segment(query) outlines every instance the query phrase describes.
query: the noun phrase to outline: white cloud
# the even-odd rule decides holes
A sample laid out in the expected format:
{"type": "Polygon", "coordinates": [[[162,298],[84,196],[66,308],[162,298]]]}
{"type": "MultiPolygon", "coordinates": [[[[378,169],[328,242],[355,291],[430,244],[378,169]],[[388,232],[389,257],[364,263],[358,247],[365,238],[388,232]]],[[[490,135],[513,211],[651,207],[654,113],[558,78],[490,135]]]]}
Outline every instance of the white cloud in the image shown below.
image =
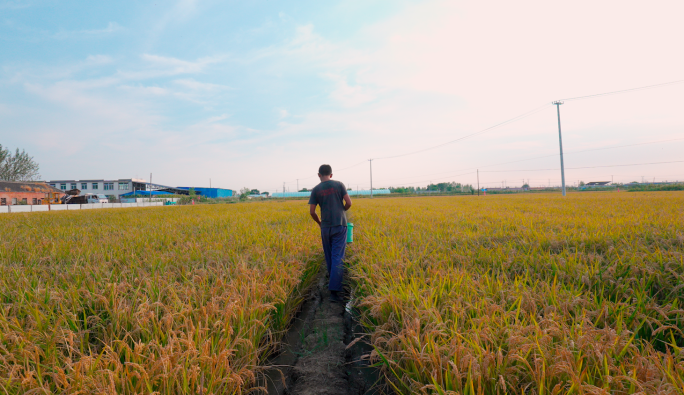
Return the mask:
{"type": "Polygon", "coordinates": [[[118,88],[120,89],[137,94],[157,96],[166,96],[171,95],[174,93],[167,89],[161,87],[155,86],[137,86],[123,85],[118,88]]]}
{"type": "MultiPolygon", "coordinates": [[[[76,147],[103,147],[122,156],[144,152],[149,160],[136,158],[137,166],[151,166],[167,157],[182,158],[164,167],[172,179],[192,180],[199,172],[215,169],[240,185],[262,188],[282,185],[282,180],[311,174],[311,163],[332,163],[336,170],[373,157],[389,156],[428,147],[484,129],[558,97],[580,95],[680,79],[684,63],[676,48],[683,31],[675,7],[656,5],[646,10],[631,3],[562,3],[534,2],[457,3],[450,0],[413,3],[389,19],[365,25],[356,35],[333,40],[320,33],[313,23],[298,26],[290,37],[242,54],[204,56],[197,58],[163,56],[149,48],[130,63],[104,55],[92,55],[77,66],[95,74],[103,64],[116,65],[117,72],[105,77],[74,81],[74,72],[37,76],[23,70],[15,81],[26,84],[28,91],[54,104],[61,112],[37,130],[39,144],[54,145],[68,152],[76,147]],[[201,104],[179,117],[170,97],[201,104]],[[218,82],[232,85],[247,98],[237,106],[224,98],[229,87],[218,82]],[[269,121],[237,113],[245,107],[265,114],[269,121]],[[217,64],[230,70],[231,81],[224,70],[216,76],[217,64]],[[243,170],[245,159],[258,163],[243,170]]],[[[373,163],[376,186],[415,182],[437,173],[432,182],[473,168],[527,157],[557,153],[556,111],[551,106],[537,114],[478,136],[425,153],[373,163]]],[[[569,103],[561,107],[566,151],[678,136],[682,131],[677,87],[569,103]]],[[[641,162],[650,160],[649,155],[670,158],[676,143],[659,151],[651,149],[567,156],[567,165],[623,163],[630,153],[641,162]]],[[[161,32],[170,23],[178,24],[197,14],[198,2],[177,2],[158,25],[161,32]]],[[[558,178],[557,171],[548,174],[482,173],[483,184],[523,178],[558,178]]],[[[351,185],[368,186],[368,164],[335,174],[351,185]]],[[[556,156],[549,159],[522,163],[520,169],[558,167],[556,156]]],[[[603,172],[568,171],[568,178],[604,177],[603,172]]],[[[662,174],[674,174],[682,166],[661,170],[662,174]]],[[[474,176],[459,178],[455,181],[474,182],[474,176]]],[[[282,14],[288,25],[294,20],[282,14]]]]}
{"type": "MultiPolygon", "coordinates": [[[[197,8],[198,0],[178,0],[170,8],[166,9],[158,19],[152,24],[151,31],[147,38],[146,48],[152,48],[154,44],[164,32],[168,26],[179,23],[184,22],[193,17],[197,14],[197,8]]],[[[159,8],[163,8],[167,6],[166,2],[159,2],[159,8]]],[[[157,4],[155,4],[155,8],[157,8],[157,4]]]]}
{"type": "Polygon", "coordinates": [[[86,64],[91,65],[102,65],[109,64],[113,62],[113,58],[111,56],[105,55],[89,55],[86,59],[86,64]]]}
{"type": "Polygon", "coordinates": [[[227,119],[229,115],[225,114],[221,114],[223,115],[208,118],[205,122],[206,124],[211,123],[212,123],[227,119]]]}
{"type": "Polygon", "coordinates": [[[111,34],[120,31],[124,28],[115,22],[109,22],[105,28],[99,29],[82,30],[72,31],[61,31],[53,34],[53,38],[60,39],[66,39],[78,37],[93,37],[111,34]]]}
{"type": "Polygon", "coordinates": [[[333,82],[334,80],[334,87],[330,95],[331,98],[340,104],[345,107],[357,107],[366,104],[375,100],[378,98],[380,92],[376,89],[372,88],[367,85],[349,85],[346,77],[344,76],[328,73],[324,75],[333,82]]]}
{"type": "Polygon", "coordinates": [[[182,60],[177,58],[160,56],[151,54],[142,54],[141,59],[169,75],[182,74],[190,74],[203,72],[208,66],[224,61],[224,57],[218,56],[213,56],[201,58],[194,61],[190,61],[182,60]]]}
{"type": "Polygon", "coordinates": [[[172,82],[192,90],[203,91],[215,91],[228,90],[232,88],[224,85],[209,83],[200,82],[193,79],[177,79],[172,82]]]}

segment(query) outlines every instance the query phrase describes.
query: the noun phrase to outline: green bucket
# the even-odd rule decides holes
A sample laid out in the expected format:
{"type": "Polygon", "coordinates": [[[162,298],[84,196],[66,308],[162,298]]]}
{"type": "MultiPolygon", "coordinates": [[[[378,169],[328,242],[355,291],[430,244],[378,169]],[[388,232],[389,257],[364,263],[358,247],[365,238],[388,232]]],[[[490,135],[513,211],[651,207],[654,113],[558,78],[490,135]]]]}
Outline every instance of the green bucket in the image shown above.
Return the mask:
{"type": "Polygon", "coordinates": [[[353,241],[353,227],[354,227],[353,223],[348,223],[347,226],[347,243],[352,243],[353,241]]]}

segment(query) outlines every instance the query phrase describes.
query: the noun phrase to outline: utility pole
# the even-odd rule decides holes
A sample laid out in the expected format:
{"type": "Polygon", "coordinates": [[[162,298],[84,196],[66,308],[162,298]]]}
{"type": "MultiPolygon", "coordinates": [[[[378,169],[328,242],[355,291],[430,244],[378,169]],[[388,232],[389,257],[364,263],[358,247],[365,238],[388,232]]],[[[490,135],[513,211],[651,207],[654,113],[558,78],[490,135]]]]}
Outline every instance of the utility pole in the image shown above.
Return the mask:
{"type": "Polygon", "coordinates": [[[559,106],[564,103],[561,101],[556,101],[552,103],[557,106],[558,123],[559,135],[560,157],[561,169],[562,193],[563,196],[566,196],[566,191],[564,171],[563,151],[562,142],[561,128],[560,113],[559,106]]]}
{"type": "Polygon", "coordinates": [[[149,200],[151,203],[152,191],[152,173],[150,173],[150,196],[149,200]]]}
{"type": "Polygon", "coordinates": [[[478,192],[478,196],[480,196],[480,190],[479,175],[479,169],[477,169],[477,176],[478,192]]]}
{"type": "Polygon", "coordinates": [[[370,198],[373,198],[373,192],[372,175],[372,160],[374,159],[369,159],[370,167],[370,198]]]}
{"type": "Polygon", "coordinates": [[[283,184],[283,199],[285,196],[285,181],[283,184]]]}

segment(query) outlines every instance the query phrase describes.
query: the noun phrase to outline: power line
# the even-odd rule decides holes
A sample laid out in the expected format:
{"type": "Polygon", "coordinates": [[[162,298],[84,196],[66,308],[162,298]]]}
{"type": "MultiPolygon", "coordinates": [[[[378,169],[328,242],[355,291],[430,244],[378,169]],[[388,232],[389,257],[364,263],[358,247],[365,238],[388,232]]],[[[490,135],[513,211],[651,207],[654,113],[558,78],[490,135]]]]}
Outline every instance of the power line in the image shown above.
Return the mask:
{"type": "Polygon", "coordinates": [[[679,80],[663,83],[634,88],[608,92],[596,94],[589,95],[576,97],[561,99],[563,101],[578,100],[590,98],[610,95],[623,93],[653,88],[671,85],[678,84],[684,82],[684,78],[683,80],[679,80]]]}
{"type": "Polygon", "coordinates": [[[541,106],[520,115],[500,123],[471,134],[460,137],[456,139],[445,142],[434,146],[419,150],[398,155],[388,156],[384,157],[374,158],[374,160],[389,159],[412,155],[423,152],[431,150],[466,139],[483,133],[496,128],[515,121],[519,120],[535,113],[548,106],[549,105],[545,104],[541,106]]]}
{"type": "Polygon", "coordinates": [[[367,160],[365,160],[350,166],[342,169],[336,170],[333,171],[336,172],[337,172],[345,170],[358,166],[367,162],[367,160]]]}
{"type": "MultiPolygon", "coordinates": [[[[623,167],[645,165],[665,164],[676,163],[684,163],[684,161],[668,161],[664,162],[651,162],[647,163],[625,164],[614,165],[596,166],[575,167],[567,168],[568,169],[581,169],[598,168],[619,167],[623,167]]],[[[488,173],[508,172],[547,171],[556,171],[560,169],[554,168],[552,169],[528,169],[506,170],[482,171],[488,173]]],[[[439,179],[455,177],[466,175],[474,174],[477,172],[469,172],[448,176],[440,177],[436,178],[439,179]]],[[[412,185],[434,180],[434,178],[430,180],[425,180],[408,183],[404,183],[401,185],[412,185]]]]}
{"type": "MultiPolygon", "coordinates": [[[[398,155],[375,158],[373,159],[391,159],[416,154],[434,149],[466,139],[504,125],[526,117],[535,113],[546,107],[546,104],[510,119],[477,132],[427,148],[398,155]]],[[[684,82],[684,79],[669,82],[640,87],[589,95],[564,99],[560,99],[563,101],[570,100],[577,100],[595,97],[618,94],[623,93],[665,86],[672,85],[684,82]]]]}
{"type": "MultiPolygon", "coordinates": [[[[427,148],[398,155],[375,158],[373,159],[391,159],[415,154],[438,148],[455,142],[461,141],[467,138],[474,136],[515,121],[521,119],[539,111],[547,106],[546,104],[510,119],[477,132],[427,148]]],[[[684,80],[678,80],[665,83],[658,84],[622,90],[570,98],[560,100],[576,100],[628,92],[676,84],[684,82],[684,80]]]]}
{"type": "MultiPolygon", "coordinates": [[[[419,150],[397,155],[374,158],[372,160],[397,158],[416,154],[424,152],[467,139],[468,138],[478,135],[507,124],[524,118],[542,110],[547,104],[541,106],[522,114],[482,130],[436,145],[419,150]]],[[[684,79],[663,83],[621,90],[569,98],[561,99],[563,101],[578,100],[618,94],[678,84],[684,82],[684,79]]],[[[555,155],[546,156],[503,163],[502,164],[512,163],[541,158],[555,156],[555,155]]],[[[358,166],[366,162],[365,160],[353,165],[336,171],[341,171],[358,166]]],[[[653,143],[657,142],[647,142],[624,146],[640,145],[653,143]]],[[[543,171],[552,169],[536,169],[534,170],[521,170],[524,171],[543,171]]],[[[622,146],[599,148],[594,150],[617,148],[622,146]]],[[[616,167],[614,166],[599,166],[597,167],[581,167],[583,168],[616,167]]],[[[656,162],[647,164],[670,163],[679,163],[677,162],[656,162]]],[[[593,150],[585,150],[583,151],[575,151],[571,153],[591,151],[593,150]]],[[[303,180],[315,177],[314,176],[303,178],[298,179],[303,180]]],[[[632,165],[615,165],[618,166],[634,166],[632,165]]],[[[296,179],[287,183],[291,183],[297,181],[296,179]]],[[[495,165],[490,165],[484,167],[497,166],[495,165]]],[[[572,169],[582,169],[580,168],[569,168],[572,169]]],[[[554,104],[561,102],[555,101],[554,104]]],[[[669,141],[680,140],[674,139],[669,141]]]]}
{"type": "MultiPolygon", "coordinates": [[[[360,165],[364,163],[366,163],[365,159],[364,161],[355,164],[341,169],[335,170],[332,172],[334,173],[346,170],[360,165]]],[[[293,183],[298,181],[310,179],[316,177],[317,177],[317,175],[313,175],[313,176],[306,177],[295,179],[290,181],[286,181],[286,183],[293,183]]]]}
{"type": "MultiPolygon", "coordinates": [[[[597,168],[618,167],[622,167],[644,165],[666,164],[675,163],[684,163],[684,161],[667,161],[663,162],[652,162],[646,163],[626,164],[614,165],[594,166],[576,167],[566,168],[569,169],[586,169],[597,168]]],[[[484,172],[490,173],[499,172],[512,172],[535,171],[555,171],[560,170],[556,168],[554,169],[525,169],[509,170],[505,170],[483,171],[484,172]]]]}
{"type": "MultiPolygon", "coordinates": [[[[652,144],[671,142],[684,140],[684,138],[678,138],[674,139],[662,140],[622,145],[611,146],[565,152],[564,155],[595,151],[611,149],[628,147],[652,144]]],[[[464,171],[479,168],[484,168],[509,164],[522,162],[532,160],[554,157],[558,157],[559,154],[548,155],[540,156],[493,164],[462,169],[459,171],[464,171]]],[[[454,171],[435,173],[420,175],[409,177],[404,177],[385,180],[385,182],[390,181],[402,180],[421,177],[426,177],[444,174],[450,174],[458,170],[454,170],[454,171]]],[[[438,178],[447,178],[448,176],[438,178]]]]}

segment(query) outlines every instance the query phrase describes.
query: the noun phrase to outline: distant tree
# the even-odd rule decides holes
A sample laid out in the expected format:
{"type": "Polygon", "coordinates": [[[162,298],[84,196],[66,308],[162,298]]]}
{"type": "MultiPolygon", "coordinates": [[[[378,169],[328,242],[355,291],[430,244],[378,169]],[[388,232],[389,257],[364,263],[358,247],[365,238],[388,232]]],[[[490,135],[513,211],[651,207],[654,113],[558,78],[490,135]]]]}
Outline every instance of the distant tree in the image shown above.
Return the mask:
{"type": "Polygon", "coordinates": [[[23,149],[21,153],[17,147],[15,154],[12,154],[7,148],[3,148],[0,144],[0,179],[11,181],[28,181],[40,178],[39,172],[39,165],[23,149]]]}
{"type": "Polygon", "coordinates": [[[252,190],[246,187],[245,187],[240,190],[239,197],[240,200],[243,201],[247,200],[249,195],[250,195],[252,190]]]}
{"type": "MultiPolygon", "coordinates": [[[[308,192],[308,189],[307,188],[303,188],[298,192],[308,192]]],[[[350,190],[349,188],[348,190],[350,190]]]]}
{"type": "Polygon", "coordinates": [[[269,192],[262,192],[263,195],[268,196],[269,196],[269,192]]]}
{"type": "Polygon", "coordinates": [[[579,186],[583,186],[586,184],[582,181],[580,181],[579,186]]]}
{"type": "Polygon", "coordinates": [[[188,195],[192,197],[196,196],[197,195],[195,189],[191,187],[190,189],[189,187],[188,195]]]}
{"type": "Polygon", "coordinates": [[[522,188],[525,189],[529,189],[529,185],[526,183],[524,184],[523,184],[522,188]]]}
{"type": "Polygon", "coordinates": [[[252,189],[250,192],[250,194],[255,195],[259,195],[260,193],[261,192],[257,189],[252,189]]]}

